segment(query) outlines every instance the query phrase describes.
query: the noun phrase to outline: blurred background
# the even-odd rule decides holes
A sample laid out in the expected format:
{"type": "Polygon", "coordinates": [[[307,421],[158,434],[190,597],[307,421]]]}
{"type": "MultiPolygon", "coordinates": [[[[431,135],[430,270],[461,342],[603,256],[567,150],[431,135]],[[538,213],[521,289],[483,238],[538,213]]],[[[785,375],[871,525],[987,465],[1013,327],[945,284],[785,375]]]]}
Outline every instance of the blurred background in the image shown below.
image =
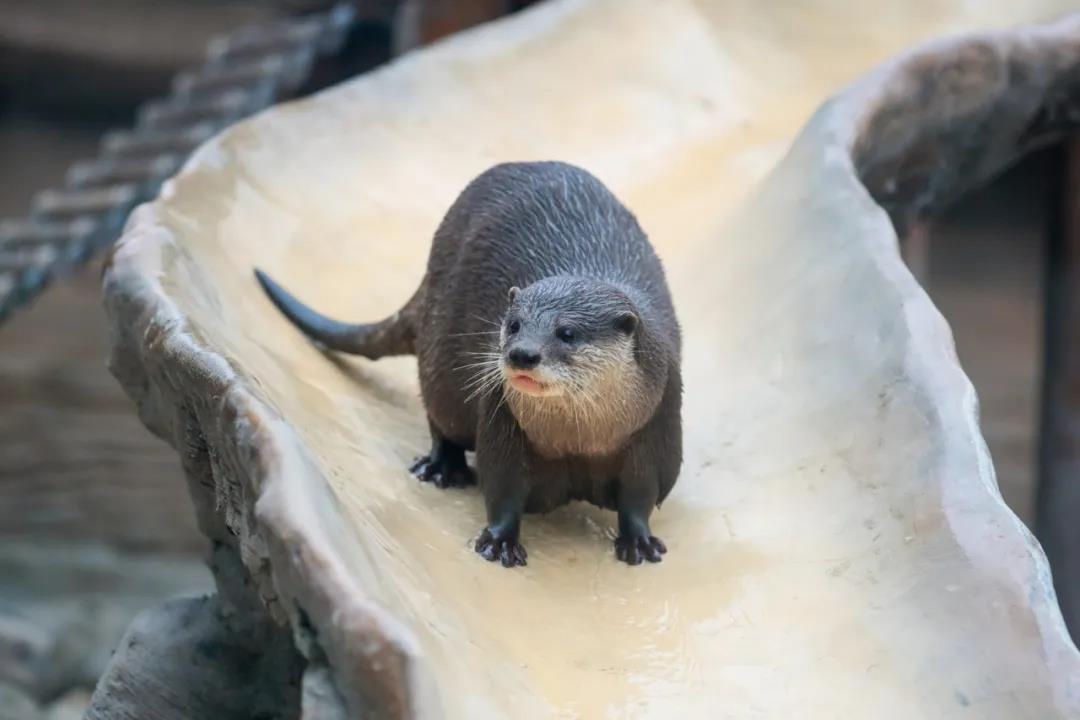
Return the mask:
{"type": "MultiPolygon", "coordinates": [[[[175,451],[143,429],[132,406],[105,368],[109,340],[99,298],[100,252],[95,260],[52,282],[30,302],[0,320],[0,718],[78,718],[116,642],[135,612],[173,594],[210,591],[212,583],[175,451]]],[[[0,218],[24,219],[44,189],[62,187],[73,163],[97,156],[104,133],[132,126],[141,105],[168,94],[178,72],[201,63],[212,38],[241,28],[291,18],[327,3],[185,0],[1,0],[0,17],[0,218]]],[[[1055,451],[1045,395],[1047,327],[1056,327],[1046,299],[1060,211],[1054,200],[1061,184],[1060,151],[1049,151],[1028,158],[1008,174],[930,222],[913,227],[905,239],[904,255],[954,329],[960,359],[979,392],[984,430],[1005,500],[1032,529],[1048,513],[1046,485],[1062,482],[1050,469],[1055,451]]],[[[479,2],[408,2],[389,16],[391,2],[381,3],[370,19],[354,24],[343,44],[320,61],[290,97],[374,66],[409,47],[527,4],[498,0],[479,2]]]]}
{"type": "MultiPolygon", "coordinates": [[[[136,612],[175,594],[211,591],[213,582],[201,559],[204,551],[175,451],[148,433],[105,366],[109,340],[100,299],[101,256],[45,289],[33,302],[0,322],[0,719],[79,718],[119,637],[136,612]]],[[[104,133],[132,126],[139,104],[166,95],[177,72],[200,63],[213,37],[253,24],[267,23],[296,12],[298,3],[184,0],[2,0],[0,14],[0,218],[25,218],[40,190],[62,186],[71,164],[96,157],[104,133]]],[[[375,63],[388,54],[388,32],[370,27],[356,35],[355,59],[375,63]]]]}

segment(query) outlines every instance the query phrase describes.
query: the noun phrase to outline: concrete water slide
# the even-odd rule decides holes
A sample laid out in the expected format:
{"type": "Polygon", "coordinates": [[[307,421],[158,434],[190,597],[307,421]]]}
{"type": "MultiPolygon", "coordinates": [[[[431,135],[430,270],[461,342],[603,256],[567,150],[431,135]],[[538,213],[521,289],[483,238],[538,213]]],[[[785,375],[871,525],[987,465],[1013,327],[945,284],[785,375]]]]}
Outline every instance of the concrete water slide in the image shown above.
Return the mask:
{"type": "MultiPolygon", "coordinates": [[[[896,228],[955,199],[1032,149],[1057,140],[1080,114],[1080,18],[1062,17],[1068,2],[740,2],[733,0],[555,0],[435,45],[308,100],[276,107],[207,142],[156,200],[135,211],[104,278],[115,347],[110,366],[136,402],[141,419],[181,453],[221,591],[211,612],[282,655],[283,702],[313,716],[322,702],[343,716],[479,718],[1080,718],[1080,655],[1065,631],[1042,550],[1002,501],[979,429],[975,394],[956,358],[948,326],[899,258],[896,228]],[[685,333],[685,456],[681,480],[653,523],[671,550],[660,564],[629,568],[613,558],[613,514],[577,504],[525,522],[530,565],[510,571],[476,557],[470,544],[485,519],[477,491],[443,491],[412,479],[406,468],[428,442],[412,358],[367,361],[321,353],[277,314],[251,277],[257,264],[315,306],[344,318],[379,318],[399,308],[420,279],[433,230],[451,201],[471,177],[496,161],[553,158],[575,162],[598,174],[633,209],[665,260],[685,333]]],[[[124,682],[124,647],[102,694],[124,682]]]]}

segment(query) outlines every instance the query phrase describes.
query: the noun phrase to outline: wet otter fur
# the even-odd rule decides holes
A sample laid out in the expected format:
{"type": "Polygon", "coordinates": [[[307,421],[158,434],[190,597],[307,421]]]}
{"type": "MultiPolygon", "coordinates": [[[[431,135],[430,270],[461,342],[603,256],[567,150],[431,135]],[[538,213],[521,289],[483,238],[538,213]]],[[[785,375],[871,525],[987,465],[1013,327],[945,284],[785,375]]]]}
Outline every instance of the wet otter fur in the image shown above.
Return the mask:
{"type": "Polygon", "coordinates": [[[435,235],[425,276],[413,297],[394,316],[370,325],[335,322],[305,306],[258,269],[255,274],[273,303],[309,337],[329,349],[375,358],[416,353],[433,448],[411,468],[422,479],[444,488],[474,482],[465,451],[476,450],[476,473],[489,519],[474,547],[484,558],[510,566],[527,564],[520,536],[522,512],[547,512],[574,499],[618,511],[617,558],[631,564],[659,561],[666,548],[649,530],[650,512],[670,493],[682,465],[681,418],[680,332],[661,263],[635,218],[596,177],[582,169],[560,162],[500,163],[474,179],[451,206],[435,235]]]}

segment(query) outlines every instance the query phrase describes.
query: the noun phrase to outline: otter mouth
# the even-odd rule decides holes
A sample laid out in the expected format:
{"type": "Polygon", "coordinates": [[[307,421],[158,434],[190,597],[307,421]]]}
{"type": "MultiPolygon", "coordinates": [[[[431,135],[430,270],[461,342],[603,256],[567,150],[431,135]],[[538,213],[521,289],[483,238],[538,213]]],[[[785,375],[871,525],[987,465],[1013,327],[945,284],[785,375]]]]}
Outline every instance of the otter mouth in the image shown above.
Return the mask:
{"type": "Polygon", "coordinates": [[[539,396],[546,394],[547,390],[547,385],[528,374],[518,372],[510,374],[508,381],[511,387],[518,391],[528,395],[539,396]]]}
{"type": "Polygon", "coordinates": [[[525,371],[506,368],[504,372],[507,385],[514,390],[522,394],[534,397],[544,397],[558,394],[558,385],[541,380],[533,373],[525,371]]]}

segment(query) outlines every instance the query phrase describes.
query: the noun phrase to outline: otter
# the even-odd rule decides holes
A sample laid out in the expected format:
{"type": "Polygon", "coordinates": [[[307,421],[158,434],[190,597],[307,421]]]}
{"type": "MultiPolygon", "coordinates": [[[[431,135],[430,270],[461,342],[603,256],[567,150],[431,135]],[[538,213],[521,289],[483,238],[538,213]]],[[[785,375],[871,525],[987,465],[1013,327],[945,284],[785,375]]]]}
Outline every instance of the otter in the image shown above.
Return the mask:
{"type": "Polygon", "coordinates": [[[444,488],[480,483],[488,521],[474,544],[477,554],[508,567],[526,565],[527,553],[519,538],[523,513],[548,511],[576,499],[617,511],[616,558],[631,565],[659,561],[668,548],[649,530],[650,515],[674,487],[682,463],[680,331],[661,262],[633,214],[596,177],[581,168],[561,162],[499,163],[474,179],[453,203],[435,233],[425,275],[416,292],[400,311],[379,323],[351,324],[329,319],[301,303],[260,270],[254,272],[272,303],[310,338],[324,348],[374,358],[415,353],[432,442],[431,451],[410,468],[418,478],[444,488]],[[475,450],[475,475],[467,464],[465,452],[475,450]]]}

